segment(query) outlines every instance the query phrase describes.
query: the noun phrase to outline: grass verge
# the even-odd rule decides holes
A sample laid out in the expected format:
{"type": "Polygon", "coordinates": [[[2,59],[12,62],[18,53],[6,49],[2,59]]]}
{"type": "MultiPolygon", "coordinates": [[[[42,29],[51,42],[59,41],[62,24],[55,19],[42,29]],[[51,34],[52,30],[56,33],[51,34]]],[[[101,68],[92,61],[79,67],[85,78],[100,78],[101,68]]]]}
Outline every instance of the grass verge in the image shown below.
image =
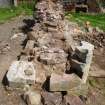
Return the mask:
{"type": "Polygon", "coordinates": [[[66,13],[66,17],[71,21],[75,21],[76,22],[80,25],[83,25],[86,21],[90,21],[92,25],[92,26],[101,28],[102,29],[105,31],[105,14],[96,14],[92,15],[94,14],[79,13],[66,13]]]}
{"type": "Polygon", "coordinates": [[[4,23],[4,22],[9,20],[14,17],[18,16],[22,14],[27,15],[32,15],[33,14],[33,10],[34,4],[31,4],[27,5],[26,3],[22,3],[24,4],[21,4],[17,7],[12,7],[4,8],[0,8],[0,23],[4,23]]]}

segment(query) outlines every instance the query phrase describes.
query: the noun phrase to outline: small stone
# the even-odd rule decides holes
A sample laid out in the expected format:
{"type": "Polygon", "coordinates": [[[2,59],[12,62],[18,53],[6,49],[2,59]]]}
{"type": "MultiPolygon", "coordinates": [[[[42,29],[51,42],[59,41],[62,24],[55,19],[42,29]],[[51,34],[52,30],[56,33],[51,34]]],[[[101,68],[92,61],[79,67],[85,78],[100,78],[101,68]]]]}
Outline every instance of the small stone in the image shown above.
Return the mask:
{"type": "Polygon", "coordinates": [[[47,21],[43,23],[48,27],[51,27],[56,28],[57,27],[57,23],[55,22],[54,22],[47,21]]]}
{"type": "Polygon", "coordinates": [[[27,105],[41,105],[41,96],[39,92],[38,91],[34,91],[31,90],[27,91],[24,95],[24,100],[26,101],[27,105]]]}
{"type": "Polygon", "coordinates": [[[42,96],[44,101],[43,102],[44,105],[60,105],[62,102],[62,96],[60,92],[58,93],[44,92],[42,92],[42,96]]]}
{"type": "Polygon", "coordinates": [[[34,43],[36,43],[32,40],[28,40],[28,41],[26,45],[25,49],[33,49],[34,47],[34,43]]]}
{"type": "Polygon", "coordinates": [[[88,52],[86,56],[86,62],[84,67],[83,68],[83,74],[82,79],[82,83],[86,83],[88,75],[89,75],[89,71],[92,60],[93,55],[94,45],[93,45],[90,43],[83,41],[81,42],[81,46],[76,48],[80,49],[84,50],[82,49],[87,49],[88,51],[88,52]]]}
{"type": "Polygon", "coordinates": [[[40,61],[48,65],[51,64],[56,64],[65,63],[67,59],[67,55],[62,49],[56,48],[47,48],[49,49],[44,49],[42,53],[40,53],[40,61]]]}

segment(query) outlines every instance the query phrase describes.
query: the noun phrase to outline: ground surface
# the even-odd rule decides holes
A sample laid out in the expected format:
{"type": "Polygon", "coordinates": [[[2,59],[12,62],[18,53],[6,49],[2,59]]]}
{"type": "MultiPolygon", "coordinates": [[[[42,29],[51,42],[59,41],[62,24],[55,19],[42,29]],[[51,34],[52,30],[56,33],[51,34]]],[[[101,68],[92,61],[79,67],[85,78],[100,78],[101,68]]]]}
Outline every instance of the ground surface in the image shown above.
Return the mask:
{"type": "MultiPolygon", "coordinates": [[[[25,36],[20,36],[15,38],[11,40],[11,38],[14,34],[14,33],[19,31],[18,28],[20,28],[24,26],[26,24],[22,21],[25,19],[27,19],[27,17],[21,16],[20,16],[16,18],[11,21],[4,24],[0,25],[0,43],[1,47],[0,47],[2,51],[2,46],[3,44],[5,48],[5,44],[8,43],[10,48],[10,49],[3,54],[0,54],[0,105],[24,105],[24,103],[20,100],[22,99],[18,96],[19,95],[13,92],[11,94],[11,92],[9,93],[4,90],[6,89],[4,89],[2,84],[3,78],[9,67],[12,61],[16,60],[18,55],[19,55],[22,48],[23,47],[22,44],[26,36],[24,35],[25,36]]],[[[28,18],[29,20],[29,17],[28,18]]]]}
{"type": "MultiPolygon", "coordinates": [[[[0,54],[0,105],[25,105],[25,104],[22,100],[19,94],[16,93],[18,92],[13,92],[5,91],[5,88],[3,87],[3,83],[5,83],[5,81],[3,81],[3,79],[12,61],[16,60],[21,51],[23,46],[22,45],[23,42],[26,36],[25,35],[25,34],[21,36],[19,36],[11,40],[11,38],[14,34],[16,32],[20,32],[21,27],[22,27],[26,24],[23,21],[24,19],[27,20],[31,18],[29,17],[20,16],[16,18],[11,21],[4,23],[6,24],[1,24],[0,27],[0,50],[4,50],[3,49],[7,43],[8,43],[8,44],[10,48],[9,50],[5,51],[3,51],[5,52],[0,54]],[[1,47],[4,46],[3,48],[1,47]]],[[[96,70],[104,70],[105,66],[105,53],[104,49],[97,49],[95,52],[94,56],[94,60],[92,64],[92,68],[95,65],[97,65],[98,69],[97,67],[96,70]]],[[[99,86],[95,81],[93,84],[93,78],[91,82],[91,84],[95,87],[93,88],[97,88],[96,86],[98,86],[98,90],[99,92],[99,89],[101,90],[100,91],[105,91],[104,86],[104,82],[102,82],[98,81],[99,86]],[[104,89],[102,90],[100,88],[104,89]]],[[[93,92],[93,97],[89,100],[92,100],[93,102],[94,103],[94,100],[96,100],[99,102],[95,102],[98,104],[95,104],[94,105],[103,105],[105,104],[100,104],[100,102],[102,102],[104,98],[102,98],[99,100],[97,100],[98,96],[96,95],[94,96],[95,92],[93,92]]],[[[104,81],[105,79],[101,79],[101,81],[104,81]]],[[[91,93],[90,96],[92,96],[91,93]]],[[[92,105],[94,104],[92,104],[91,102],[91,105],[92,105]]],[[[23,27],[22,29],[24,29],[23,27]]],[[[27,32],[27,29],[26,30],[27,32]]]]}

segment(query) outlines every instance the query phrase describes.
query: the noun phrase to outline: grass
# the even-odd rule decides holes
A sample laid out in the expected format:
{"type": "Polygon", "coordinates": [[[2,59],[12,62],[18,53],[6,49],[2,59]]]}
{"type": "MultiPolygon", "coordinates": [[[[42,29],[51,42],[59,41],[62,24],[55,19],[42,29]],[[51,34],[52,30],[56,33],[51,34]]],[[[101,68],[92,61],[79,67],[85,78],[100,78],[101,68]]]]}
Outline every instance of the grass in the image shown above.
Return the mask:
{"type": "Polygon", "coordinates": [[[102,29],[105,31],[105,14],[96,14],[92,15],[94,14],[79,13],[66,13],[66,17],[71,21],[75,21],[76,22],[80,25],[83,25],[86,21],[90,21],[92,25],[92,26],[101,28],[102,29]]]}
{"type": "Polygon", "coordinates": [[[33,8],[34,4],[28,4],[24,3],[22,4],[17,7],[12,7],[4,8],[0,8],[0,23],[4,23],[4,22],[9,20],[14,17],[18,16],[22,14],[27,15],[32,15],[33,13],[33,8]]]}
{"type": "MultiPolygon", "coordinates": [[[[93,14],[79,13],[73,13],[67,12],[69,13],[65,13],[67,18],[71,21],[75,21],[76,22],[80,25],[83,25],[86,21],[90,21],[92,25],[92,26],[97,27],[97,26],[105,31],[105,14],[97,14],[91,15],[93,14]]],[[[33,3],[29,4],[25,3],[21,3],[18,7],[2,8],[0,8],[0,23],[4,23],[4,22],[9,20],[14,17],[18,16],[22,14],[28,15],[32,15],[33,13],[33,9],[35,1],[36,0],[33,0],[33,3]]]]}

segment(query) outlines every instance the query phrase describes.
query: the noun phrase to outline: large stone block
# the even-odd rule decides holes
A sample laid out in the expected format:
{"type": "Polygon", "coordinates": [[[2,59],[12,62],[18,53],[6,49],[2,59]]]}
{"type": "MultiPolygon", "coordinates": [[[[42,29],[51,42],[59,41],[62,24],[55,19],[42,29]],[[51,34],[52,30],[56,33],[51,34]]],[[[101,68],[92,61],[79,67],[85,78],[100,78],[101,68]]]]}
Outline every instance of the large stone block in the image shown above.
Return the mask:
{"type": "Polygon", "coordinates": [[[34,84],[35,82],[36,72],[32,62],[20,61],[14,61],[11,65],[7,74],[7,78],[9,83],[9,86],[15,88],[20,88],[24,87],[25,84],[34,84]]]}
{"type": "Polygon", "coordinates": [[[55,74],[54,73],[51,75],[50,82],[50,91],[68,91],[80,85],[81,81],[81,79],[79,77],[74,74],[65,74],[61,75],[55,74]]]}
{"type": "Polygon", "coordinates": [[[62,49],[54,48],[50,48],[48,49],[44,49],[42,53],[40,53],[40,61],[46,64],[56,64],[65,63],[67,60],[67,55],[62,49]]]}
{"type": "MultiPolygon", "coordinates": [[[[87,50],[86,56],[86,60],[84,61],[87,63],[85,63],[83,68],[82,69],[83,73],[82,80],[83,83],[86,83],[89,72],[90,67],[92,60],[93,55],[94,45],[93,45],[90,43],[83,41],[81,42],[81,46],[77,46],[76,48],[80,51],[83,52],[81,51],[87,50]]],[[[82,57],[82,56],[81,55],[81,57],[82,57]]],[[[84,56],[83,55],[83,57],[84,57],[84,56]]],[[[78,68],[77,67],[77,69],[78,69],[78,68]]]]}

